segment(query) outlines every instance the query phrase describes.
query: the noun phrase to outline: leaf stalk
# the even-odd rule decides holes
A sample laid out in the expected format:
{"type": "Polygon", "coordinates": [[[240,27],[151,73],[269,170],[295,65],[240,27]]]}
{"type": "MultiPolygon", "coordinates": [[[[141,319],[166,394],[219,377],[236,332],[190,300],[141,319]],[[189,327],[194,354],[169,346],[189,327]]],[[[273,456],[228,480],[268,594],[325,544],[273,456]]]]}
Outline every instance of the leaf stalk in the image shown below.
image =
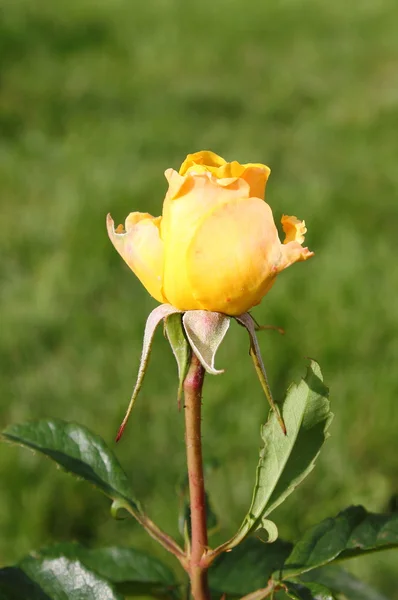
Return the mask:
{"type": "Polygon", "coordinates": [[[167,551],[171,553],[177,558],[184,569],[188,572],[189,566],[186,553],[183,550],[174,539],[157,526],[148,516],[141,512],[134,510],[130,504],[127,503],[119,505],[126,510],[135,518],[151,537],[160,543],[167,551]]]}

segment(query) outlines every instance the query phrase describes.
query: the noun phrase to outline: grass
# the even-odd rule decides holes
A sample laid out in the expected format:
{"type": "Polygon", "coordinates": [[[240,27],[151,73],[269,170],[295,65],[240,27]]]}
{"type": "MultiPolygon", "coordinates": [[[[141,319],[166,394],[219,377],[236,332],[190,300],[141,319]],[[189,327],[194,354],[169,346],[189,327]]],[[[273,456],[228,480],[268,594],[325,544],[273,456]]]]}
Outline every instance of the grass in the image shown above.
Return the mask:
{"type": "MultiPolygon", "coordinates": [[[[272,169],[267,198],[278,220],[283,212],[306,218],[309,245],[317,257],[284,273],[254,315],[259,321],[285,327],[286,337],[264,332],[261,343],[275,396],[281,397],[291,380],[303,374],[306,356],[315,356],[322,366],[336,415],[331,435],[315,472],[275,515],[282,536],[296,535],[310,524],[353,503],[363,503],[369,510],[384,511],[397,488],[398,456],[396,451],[398,374],[396,225],[398,216],[397,128],[398,124],[398,7],[393,0],[324,3],[320,0],[280,0],[272,2],[224,0],[185,4],[180,0],[150,0],[142,4],[120,0],[35,0],[2,0],[0,27],[0,73],[1,305],[0,359],[1,425],[48,416],[79,421],[112,442],[126,406],[135,378],[145,317],[155,305],[121,261],[106,237],[104,219],[109,210],[119,223],[133,209],[159,214],[166,187],[162,171],[179,165],[187,153],[208,147],[231,160],[266,162],[272,169]]],[[[72,480],[35,455],[4,444],[0,451],[0,561],[7,565],[35,547],[57,540],[79,539],[88,544],[132,543],[158,551],[133,523],[112,521],[108,502],[84,484],[72,480]]],[[[266,414],[265,402],[248,360],[245,333],[233,326],[217,361],[228,370],[222,377],[208,378],[204,398],[204,443],[207,461],[220,465],[209,474],[208,485],[221,518],[221,539],[236,529],[249,502],[258,452],[254,442],[266,414]]],[[[158,336],[144,389],[117,452],[153,519],[176,533],[176,484],[184,471],[183,422],[177,411],[175,365],[165,341],[158,336]]],[[[375,555],[349,565],[358,574],[396,600],[396,554],[375,555]]]]}

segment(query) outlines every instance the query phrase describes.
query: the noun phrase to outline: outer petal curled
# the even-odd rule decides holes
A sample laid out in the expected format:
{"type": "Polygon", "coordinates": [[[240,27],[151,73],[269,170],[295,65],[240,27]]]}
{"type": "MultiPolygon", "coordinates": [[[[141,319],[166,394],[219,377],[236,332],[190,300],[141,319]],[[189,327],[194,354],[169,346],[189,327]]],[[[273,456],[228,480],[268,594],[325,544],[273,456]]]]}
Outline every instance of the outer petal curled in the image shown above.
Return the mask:
{"type": "Polygon", "coordinates": [[[282,246],[281,247],[281,260],[277,267],[277,271],[280,272],[295,262],[304,261],[310,258],[315,254],[306,247],[303,247],[304,237],[307,230],[305,225],[305,221],[301,221],[294,216],[289,216],[283,215],[281,220],[283,229],[286,237],[282,246]]]}
{"type": "Polygon", "coordinates": [[[295,241],[301,244],[304,242],[305,236],[307,229],[305,225],[305,221],[300,221],[296,216],[291,216],[283,215],[281,221],[283,229],[285,236],[284,245],[292,241],[295,241]]]}
{"type": "Polygon", "coordinates": [[[187,252],[188,276],[195,297],[204,309],[224,313],[228,315],[240,315],[259,303],[274,282],[276,271],[275,266],[281,260],[281,246],[270,207],[263,201],[257,198],[241,199],[234,198],[217,206],[205,215],[198,226],[187,252]]]}
{"type": "MultiPolygon", "coordinates": [[[[189,310],[202,309],[203,307],[193,294],[191,282],[188,276],[189,261],[188,248],[204,215],[211,210],[224,202],[234,199],[249,197],[249,185],[242,179],[233,178],[217,180],[207,171],[201,174],[181,176],[170,168],[166,173],[170,187],[164,203],[161,227],[161,236],[165,246],[165,265],[163,285],[163,292],[171,304],[181,310],[189,310]]],[[[213,260],[218,261],[216,255],[213,260]]]]}
{"type": "Polygon", "coordinates": [[[162,290],[164,262],[164,252],[163,243],[160,237],[159,229],[161,217],[156,218],[146,213],[130,213],[126,220],[124,229],[120,225],[115,231],[114,222],[108,213],[107,220],[107,228],[109,236],[116,249],[150,294],[160,302],[167,302],[162,290]]]}

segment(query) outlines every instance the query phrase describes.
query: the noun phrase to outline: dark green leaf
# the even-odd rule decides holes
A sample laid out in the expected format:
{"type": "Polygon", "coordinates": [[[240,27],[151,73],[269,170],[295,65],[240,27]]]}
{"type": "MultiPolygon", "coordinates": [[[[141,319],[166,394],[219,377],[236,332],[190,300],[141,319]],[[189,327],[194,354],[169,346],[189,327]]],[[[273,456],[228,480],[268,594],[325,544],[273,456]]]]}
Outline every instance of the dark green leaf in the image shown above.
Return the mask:
{"type": "Polygon", "coordinates": [[[350,600],[389,600],[367,584],[357,579],[354,575],[335,565],[329,565],[304,574],[301,578],[305,586],[307,580],[325,585],[336,593],[342,593],[350,600]]]}
{"type": "Polygon", "coordinates": [[[78,560],[72,560],[65,557],[49,558],[30,556],[22,560],[18,568],[7,568],[0,571],[0,598],[7,600],[123,600],[122,596],[113,589],[112,585],[93,571],[87,568],[78,560]]]}
{"type": "Polygon", "coordinates": [[[51,600],[51,599],[36,582],[31,579],[18,567],[7,567],[0,570],[0,600],[51,600]]]}
{"type": "Polygon", "coordinates": [[[329,518],[316,525],[306,532],[301,540],[296,543],[284,566],[283,577],[287,578],[304,573],[337,559],[342,559],[354,557],[370,552],[384,549],[388,549],[398,546],[398,514],[384,515],[368,513],[362,506],[348,508],[340,513],[334,518],[329,518]]]}
{"type": "Polygon", "coordinates": [[[286,582],[286,593],[288,597],[294,600],[332,600],[335,598],[330,590],[328,590],[325,586],[315,583],[309,583],[305,585],[300,584],[292,582],[286,582]]]}
{"type": "Polygon", "coordinates": [[[139,505],[131,499],[131,490],[127,478],[116,457],[101,438],[84,427],[80,425],[59,420],[52,419],[9,426],[3,433],[4,437],[10,441],[26,446],[49,457],[60,465],[68,472],[78,476],[88,481],[112,499],[129,503],[134,510],[139,511],[139,505]]]}
{"type": "Polygon", "coordinates": [[[24,558],[17,567],[6,568],[0,571],[0,600],[61,600],[65,599],[88,600],[119,600],[120,596],[115,591],[137,595],[173,596],[177,585],[173,572],[157,559],[135,549],[114,547],[109,548],[89,549],[74,543],[63,543],[46,548],[24,558]]]}
{"type": "MultiPolygon", "coordinates": [[[[128,591],[143,594],[164,594],[175,588],[177,584],[173,573],[168,567],[158,560],[139,550],[131,548],[115,547],[92,549],[86,548],[76,543],[60,543],[34,553],[34,560],[44,561],[60,559],[64,557],[70,561],[78,561],[87,569],[96,573],[105,580],[115,585],[117,589],[126,593],[128,591]]],[[[26,561],[31,561],[31,556],[21,562],[19,566],[23,567],[26,561]]]]}
{"type": "Polygon", "coordinates": [[[95,571],[103,577],[112,582],[118,583],[123,582],[157,583],[167,585],[175,585],[176,581],[173,572],[165,565],[157,559],[139,550],[133,548],[115,547],[89,549],[76,543],[60,543],[42,550],[34,555],[43,559],[64,556],[70,559],[78,559],[88,568],[95,571]]]}
{"type": "Polygon", "coordinates": [[[283,564],[291,549],[291,544],[278,540],[272,544],[266,544],[255,538],[249,538],[232,550],[221,555],[210,568],[209,577],[210,588],[214,593],[234,595],[244,595],[266,586],[271,575],[274,571],[282,568],[283,564]]]}
{"type": "Polygon", "coordinates": [[[176,585],[175,577],[172,571],[165,565],[157,559],[150,556],[141,551],[130,548],[112,547],[110,548],[87,550],[80,556],[82,561],[94,570],[110,581],[117,583],[126,582],[138,582],[148,584],[152,587],[154,583],[164,586],[171,586],[176,585]]]}
{"type": "Polygon", "coordinates": [[[327,437],[327,430],[332,418],[326,388],[323,383],[320,367],[312,360],[305,377],[298,385],[294,384],[289,388],[282,409],[282,416],[287,429],[287,436],[282,433],[276,413],[271,412],[268,422],[262,429],[262,437],[264,444],[257,469],[256,482],[251,506],[238,534],[234,539],[237,542],[261,526],[261,521],[275,509],[299,484],[313,469],[321,448],[327,437]]]}

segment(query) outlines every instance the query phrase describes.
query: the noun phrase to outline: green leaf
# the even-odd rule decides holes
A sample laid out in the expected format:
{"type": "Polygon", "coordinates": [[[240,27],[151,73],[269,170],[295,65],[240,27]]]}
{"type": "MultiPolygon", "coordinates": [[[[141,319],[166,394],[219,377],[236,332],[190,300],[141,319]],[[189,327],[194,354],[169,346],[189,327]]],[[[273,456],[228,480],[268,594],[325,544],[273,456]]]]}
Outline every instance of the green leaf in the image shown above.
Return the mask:
{"type": "Polygon", "coordinates": [[[291,544],[278,539],[274,544],[266,544],[255,538],[249,538],[232,550],[221,555],[209,569],[209,584],[213,593],[243,596],[266,586],[271,575],[275,571],[282,568],[283,564],[291,549],[291,544]]]}
{"type": "Polygon", "coordinates": [[[336,593],[342,593],[350,600],[389,600],[385,596],[365,583],[359,580],[353,575],[340,567],[333,565],[329,565],[304,574],[300,579],[307,585],[306,581],[316,582],[325,585],[336,593]]]}
{"type": "Polygon", "coordinates": [[[20,444],[39,452],[51,458],[68,472],[78,476],[89,482],[113,500],[120,500],[122,504],[128,503],[133,510],[137,512],[141,510],[137,502],[133,500],[129,482],[116,457],[107,446],[102,438],[91,432],[84,426],[55,419],[51,419],[8,426],[2,435],[8,440],[20,444]]]}
{"type": "Polygon", "coordinates": [[[105,578],[114,583],[121,583],[126,582],[147,584],[152,588],[154,584],[164,586],[175,586],[176,582],[174,574],[167,566],[157,559],[139,550],[131,548],[115,547],[110,548],[92,549],[90,550],[82,548],[80,551],[80,558],[86,565],[96,571],[105,578]]]}
{"type": "Polygon", "coordinates": [[[191,349],[185,335],[182,320],[182,315],[179,313],[175,313],[165,318],[165,331],[177,363],[179,381],[177,398],[179,407],[180,407],[183,390],[183,385],[190,363],[191,349]]]}
{"type": "Polygon", "coordinates": [[[359,556],[367,553],[384,549],[389,549],[398,546],[398,514],[385,515],[369,513],[361,506],[353,506],[339,513],[336,517],[327,519],[309,529],[295,545],[283,568],[283,577],[288,578],[299,575],[333,561],[359,556]]]}
{"type": "Polygon", "coordinates": [[[200,361],[205,370],[209,373],[215,375],[223,373],[225,371],[215,369],[214,364],[216,353],[225,336],[230,324],[230,318],[226,315],[220,313],[201,310],[195,310],[191,311],[187,311],[183,316],[184,329],[191,347],[200,361]]]}
{"type": "Polygon", "coordinates": [[[277,539],[279,534],[278,529],[276,525],[273,521],[263,518],[261,521],[261,525],[256,531],[256,535],[266,543],[274,543],[277,539]],[[261,534],[265,533],[265,537],[261,534]]]}
{"type": "Polygon", "coordinates": [[[80,600],[117,600],[121,598],[118,593],[138,595],[152,595],[173,597],[178,584],[172,571],[157,559],[135,549],[115,547],[95,549],[88,549],[76,543],[61,543],[41,550],[23,559],[17,567],[11,567],[0,570],[0,600],[53,600],[73,599],[80,600]]]}
{"type": "Polygon", "coordinates": [[[298,583],[292,582],[285,582],[286,586],[285,591],[288,597],[297,600],[333,600],[335,597],[329,589],[322,585],[315,583],[311,583],[304,585],[298,583]]]}
{"type": "Polygon", "coordinates": [[[18,567],[7,568],[0,570],[0,598],[6,600],[123,600],[122,596],[114,589],[112,585],[93,571],[87,568],[78,560],[72,560],[62,556],[55,558],[30,556],[22,560],[18,567]]]}
{"type": "MultiPolygon", "coordinates": [[[[96,573],[101,577],[114,585],[116,589],[124,593],[163,595],[170,595],[170,591],[176,588],[177,584],[174,574],[169,568],[157,559],[139,550],[131,548],[116,547],[89,549],[76,543],[61,543],[44,549],[34,554],[34,558],[42,561],[58,559],[64,557],[71,561],[79,561],[85,568],[96,573]]],[[[19,566],[23,566],[26,560],[32,560],[28,558],[23,560],[19,566]]]]}
{"type": "Polygon", "coordinates": [[[286,436],[281,430],[277,415],[272,411],[261,433],[264,444],[257,469],[256,482],[251,505],[238,533],[234,538],[230,547],[260,527],[263,519],[282,503],[314,468],[315,461],[328,434],[326,433],[332,418],[326,388],[323,383],[320,368],[316,362],[311,361],[305,378],[298,385],[294,384],[289,388],[282,409],[282,416],[287,429],[286,436]]]}

